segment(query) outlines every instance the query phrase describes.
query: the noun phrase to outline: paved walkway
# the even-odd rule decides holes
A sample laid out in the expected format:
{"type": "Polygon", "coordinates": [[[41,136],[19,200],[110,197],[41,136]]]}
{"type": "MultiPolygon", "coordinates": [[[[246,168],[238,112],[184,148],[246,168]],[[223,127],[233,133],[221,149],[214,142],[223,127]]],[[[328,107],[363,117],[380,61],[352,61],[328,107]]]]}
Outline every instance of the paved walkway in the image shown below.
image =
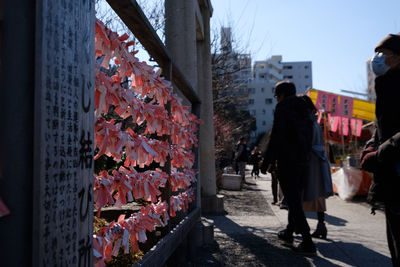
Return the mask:
{"type": "MultiPolygon", "coordinates": [[[[391,266],[390,256],[386,241],[384,213],[378,211],[375,216],[371,215],[369,207],[364,203],[346,202],[336,197],[332,197],[327,200],[327,209],[326,220],[328,231],[328,240],[314,239],[318,250],[317,256],[307,257],[296,255],[277,238],[276,233],[285,227],[287,222],[287,211],[271,204],[272,200],[271,184],[269,175],[263,175],[255,181],[246,171],[247,182],[242,191],[220,191],[225,197],[224,203],[226,214],[222,216],[206,216],[214,220],[215,228],[215,242],[202,248],[197,259],[193,262],[195,266],[363,266],[391,266]]],[[[315,214],[306,214],[311,228],[315,229],[317,222],[315,214]]],[[[299,237],[294,239],[296,243],[301,241],[299,237]]]]}

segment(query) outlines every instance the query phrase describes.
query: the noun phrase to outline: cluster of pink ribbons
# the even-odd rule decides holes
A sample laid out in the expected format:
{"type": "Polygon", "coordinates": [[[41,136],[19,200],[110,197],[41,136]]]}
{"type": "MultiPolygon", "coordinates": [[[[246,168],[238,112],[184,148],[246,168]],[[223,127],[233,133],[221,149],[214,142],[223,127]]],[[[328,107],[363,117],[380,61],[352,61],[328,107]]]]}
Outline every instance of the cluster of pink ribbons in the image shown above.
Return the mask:
{"type": "Polygon", "coordinates": [[[97,119],[95,126],[95,145],[99,148],[99,152],[95,155],[95,159],[97,159],[104,154],[108,156],[111,156],[118,161],[121,160],[123,149],[126,155],[125,166],[138,166],[142,168],[149,165],[154,161],[164,167],[168,154],[172,159],[172,164],[176,167],[184,167],[189,168],[193,165],[194,159],[194,155],[184,147],[177,145],[169,145],[167,142],[148,138],[146,136],[138,135],[131,129],[129,128],[125,131],[121,131],[121,123],[114,124],[114,120],[108,121],[101,117],[97,119]]]}
{"type": "Polygon", "coordinates": [[[103,228],[94,235],[94,254],[95,266],[102,266],[123,248],[126,253],[139,251],[138,242],[147,242],[146,231],[154,231],[156,226],[164,227],[168,222],[169,216],[174,217],[178,211],[187,209],[189,204],[195,197],[191,184],[196,181],[196,173],[192,168],[194,161],[194,154],[190,151],[198,142],[196,134],[200,120],[190,112],[189,107],[183,106],[180,98],[174,95],[171,83],[160,76],[160,72],[143,62],[139,62],[131,48],[134,42],[130,41],[127,33],[121,36],[107,28],[101,21],[96,20],[95,55],[97,59],[95,87],[95,145],[98,149],[95,159],[107,155],[117,161],[124,159],[124,165],[111,173],[104,170],[94,178],[94,202],[99,215],[102,207],[113,205],[120,206],[140,198],[153,203],[140,208],[140,211],[127,218],[122,214],[118,220],[103,228]],[[114,112],[123,119],[132,116],[133,123],[146,126],[143,135],[136,134],[131,128],[121,130],[122,124],[113,120],[107,121],[104,115],[108,113],[110,106],[114,106],[114,112]],[[166,164],[167,158],[171,158],[172,172],[168,174],[158,169],[139,173],[133,167],[143,168],[156,161],[161,167],[166,164]],[[161,188],[165,187],[167,180],[174,192],[181,192],[175,196],[170,196],[169,203],[160,201],[161,188]],[[155,134],[159,136],[169,136],[170,142],[150,138],[147,134],[155,134]],[[169,113],[164,106],[168,101],[170,108],[169,113]],[[116,67],[110,68],[111,63],[116,67]]]}
{"type": "MultiPolygon", "coordinates": [[[[139,212],[132,214],[129,218],[125,219],[125,215],[121,215],[117,222],[113,222],[109,225],[101,229],[97,234],[93,235],[94,240],[93,245],[94,262],[96,267],[101,267],[105,266],[105,261],[111,260],[111,256],[117,256],[121,247],[123,248],[125,253],[134,252],[138,252],[139,250],[138,242],[144,243],[147,240],[146,231],[153,232],[156,226],[163,227],[167,225],[169,220],[168,207],[168,203],[159,201],[157,204],[151,204],[141,208],[139,212]]],[[[184,212],[188,207],[189,203],[195,199],[193,188],[170,198],[170,216],[175,217],[177,211],[183,210],[184,212]]]]}

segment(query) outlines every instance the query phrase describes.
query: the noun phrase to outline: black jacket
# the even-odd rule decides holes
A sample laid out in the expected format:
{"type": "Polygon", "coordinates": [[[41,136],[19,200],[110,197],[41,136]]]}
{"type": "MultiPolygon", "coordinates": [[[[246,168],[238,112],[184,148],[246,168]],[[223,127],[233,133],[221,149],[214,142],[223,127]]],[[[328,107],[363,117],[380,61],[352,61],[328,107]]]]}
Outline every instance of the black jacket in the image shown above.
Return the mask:
{"type": "Polygon", "coordinates": [[[377,157],[377,167],[374,173],[374,186],[377,191],[371,193],[378,193],[377,200],[382,200],[388,202],[400,202],[400,170],[396,169],[400,167],[400,68],[396,69],[390,70],[384,75],[377,77],[375,81],[375,89],[377,97],[376,102],[376,124],[377,128],[373,137],[367,144],[367,146],[373,146],[378,150],[377,157]]]}
{"type": "Polygon", "coordinates": [[[247,145],[242,143],[239,143],[237,146],[237,153],[236,160],[239,162],[247,162],[248,160],[248,156],[247,145]]]}
{"type": "Polygon", "coordinates": [[[271,134],[267,149],[265,153],[262,169],[272,163],[276,160],[280,166],[289,166],[305,164],[309,161],[311,151],[312,133],[312,119],[310,115],[313,108],[311,100],[306,96],[296,96],[295,95],[287,97],[277,104],[274,115],[274,120],[271,134]]]}

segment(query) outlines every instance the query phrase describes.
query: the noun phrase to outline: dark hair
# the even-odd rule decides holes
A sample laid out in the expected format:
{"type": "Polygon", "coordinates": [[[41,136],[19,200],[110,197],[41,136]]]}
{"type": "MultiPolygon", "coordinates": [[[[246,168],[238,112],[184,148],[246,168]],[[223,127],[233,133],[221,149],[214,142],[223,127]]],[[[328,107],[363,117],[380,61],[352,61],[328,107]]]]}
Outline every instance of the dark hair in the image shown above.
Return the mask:
{"type": "Polygon", "coordinates": [[[400,55],[400,34],[388,34],[384,39],[379,42],[375,49],[375,52],[380,49],[387,49],[393,52],[394,54],[399,55],[400,55]]]}
{"type": "Polygon", "coordinates": [[[275,97],[276,96],[282,96],[286,97],[297,94],[296,93],[296,88],[294,83],[289,81],[280,81],[275,85],[274,90],[275,97]]]}

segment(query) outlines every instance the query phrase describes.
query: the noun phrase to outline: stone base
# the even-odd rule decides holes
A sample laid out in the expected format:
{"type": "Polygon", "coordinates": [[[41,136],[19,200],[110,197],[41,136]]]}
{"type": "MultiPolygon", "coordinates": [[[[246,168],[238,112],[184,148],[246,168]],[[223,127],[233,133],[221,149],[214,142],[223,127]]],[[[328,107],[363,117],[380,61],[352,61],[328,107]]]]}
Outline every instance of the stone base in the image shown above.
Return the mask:
{"type": "Polygon", "coordinates": [[[222,173],[221,186],[222,188],[228,190],[234,190],[238,191],[241,190],[242,184],[242,180],[241,176],[236,174],[232,174],[224,173],[223,175],[222,173]]]}
{"type": "Polygon", "coordinates": [[[202,217],[201,220],[203,228],[203,243],[206,244],[212,244],[214,241],[214,222],[213,220],[202,217]]]}
{"type": "Polygon", "coordinates": [[[222,195],[217,195],[219,194],[212,196],[202,196],[201,201],[201,208],[202,214],[222,214],[224,211],[223,198],[225,197],[222,195]]]}

